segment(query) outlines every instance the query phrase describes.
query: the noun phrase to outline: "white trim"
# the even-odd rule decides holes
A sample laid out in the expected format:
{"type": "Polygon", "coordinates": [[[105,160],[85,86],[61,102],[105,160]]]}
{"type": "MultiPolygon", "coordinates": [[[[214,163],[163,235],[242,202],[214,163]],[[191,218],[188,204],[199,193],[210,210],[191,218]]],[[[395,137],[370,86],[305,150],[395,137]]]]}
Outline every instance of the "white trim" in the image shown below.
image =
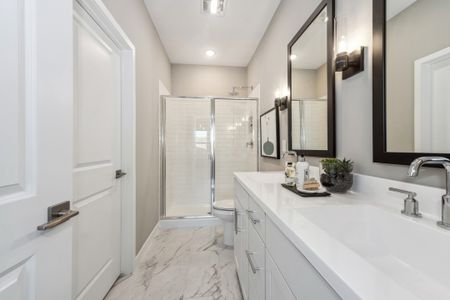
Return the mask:
{"type": "Polygon", "coordinates": [[[207,217],[205,218],[188,218],[168,219],[164,219],[159,221],[159,227],[162,228],[180,228],[192,227],[215,226],[222,225],[221,220],[215,217],[207,217]]]}
{"type": "Polygon", "coordinates": [[[137,266],[139,260],[143,254],[145,249],[148,247],[149,247],[151,241],[154,236],[159,228],[160,228],[160,222],[159,220],[157,224],[156,224],[151,232],[142,246],[139,251],[135,258],[135,266],[137,266]]]}
{"type": "Polygon", "coordinates": [[[135,65],[135,47],[108,10],[101,0],[76,0],[76,3],[80,5],[92,18],[116,45],[119,49],[121,54],[122,68],[122,122],[121,126],[122,134],[122,169],[128,174],[121,181],[122,186],[121,227],[121,263],[120,268],[122,276],[132,273],[134,269],[134,265],[136,249],[136,166],[135,160],[136,128],[135,122],[136,118],[135,65]]]}
{"type": "Polygon", "coordinates": [[[430,104],[433,98],[432,82],[433,78],[434,65],[439,62],[450,57],[450,47],[448,47],[424,57],[417,59],[414,63],[414,148],[415,152],[429,152],[429,149],[432,144],[432,136],[431,132],[433,131],[432,124],[432,106],[430,104]]]}

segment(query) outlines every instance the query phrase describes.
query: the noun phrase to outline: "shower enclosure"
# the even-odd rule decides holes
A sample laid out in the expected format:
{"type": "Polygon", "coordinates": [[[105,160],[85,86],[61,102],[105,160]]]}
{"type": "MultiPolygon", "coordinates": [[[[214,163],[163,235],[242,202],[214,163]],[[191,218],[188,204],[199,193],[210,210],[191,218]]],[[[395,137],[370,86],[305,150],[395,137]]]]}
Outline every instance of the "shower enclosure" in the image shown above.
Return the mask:
{"type": "Polygon", "coordinates": [[[258,140],[257,129],[258,101],[254,98],[223,98],[163,96],[161,105],[162,111],[161,128],[162,172],[162,193],[161,214],[162,218],[182,218],[211,216],[213,202],[219,200],[233,199],[233,172],[240,171],[258,171],[258,140]]]}

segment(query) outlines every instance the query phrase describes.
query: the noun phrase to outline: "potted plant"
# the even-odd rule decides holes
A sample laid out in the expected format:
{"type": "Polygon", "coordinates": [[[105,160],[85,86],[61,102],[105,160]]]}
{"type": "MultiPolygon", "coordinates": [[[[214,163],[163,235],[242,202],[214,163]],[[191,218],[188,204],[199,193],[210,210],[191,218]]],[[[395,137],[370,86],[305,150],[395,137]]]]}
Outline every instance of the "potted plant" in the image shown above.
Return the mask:
{"type": "Polygon", "coordinates": [[[332,158],[330,159],[322,159],[321,161],[323,173],[320,175],[320,179],[321,183],[328,191],[336,193],[344,193],[352,187],[353,183],[353,174],[352,174],[354,162],[353,162],[344,158],[343,160],[332,158]]]}

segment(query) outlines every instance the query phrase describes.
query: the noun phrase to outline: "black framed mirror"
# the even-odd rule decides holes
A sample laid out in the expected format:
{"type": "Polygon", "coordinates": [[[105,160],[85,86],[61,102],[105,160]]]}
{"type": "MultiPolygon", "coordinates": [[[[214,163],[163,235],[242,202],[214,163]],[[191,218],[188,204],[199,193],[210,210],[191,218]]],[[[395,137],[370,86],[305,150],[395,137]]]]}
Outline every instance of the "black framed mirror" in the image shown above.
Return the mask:
{"type": "Polygon", "coordinates": [[[430,155],[450,158],[450,123],[447,118],[450,110],[450,43],[450,0],[381,0],[373,2],[373,144],[374,162],[398,164],[409,164],[417,157],[430,155]]]}
{"type": "Polygon", "coordinates": [[[288,86],[289,90],[288,109],[288,149],[306,156],[329,157],[335,157],[335,88],[334,45],[334,29],[335,7],[334,0],[323,0],[293,38],[288,45],[288,86]]]}

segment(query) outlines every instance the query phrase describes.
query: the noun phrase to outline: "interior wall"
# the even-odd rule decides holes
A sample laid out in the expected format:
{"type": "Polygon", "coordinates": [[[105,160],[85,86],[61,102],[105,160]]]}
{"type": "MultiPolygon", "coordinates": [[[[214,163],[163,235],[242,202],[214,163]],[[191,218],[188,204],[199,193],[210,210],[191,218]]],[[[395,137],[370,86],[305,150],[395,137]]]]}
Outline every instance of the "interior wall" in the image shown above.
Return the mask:
{"type": "MultiPolygon", "coordinates": [[[[245,67],[206,66],[200,65],[172,64],[171,68],[172,84],[172,95],[181,96],[218,96],[225,97],[230,96],[229,92],[231,91],[233,86],[247,86],[247,71],[245,67]]],[[[247,97],[249,91],[244,89],[242,90],[238,90],[241,97],[247,97]]]]}
{"type": "MultiPolygon", "coordinates": [[[[372,0],[336,0],[336,8],[337,26],[347,23],[347,41],[350,49],[355,49],[361,45],[369,47],[366,59],[366,71],[342,82],[340,73],[336,75],[336,112],[337,156],[341,158],[345,157],[355,161],[355,172],[370,175],[404,181],[412,181],[416,183],[441,187],[445,187],[445,177],[442,170],[430,169],[424,169],[418,179],[408,178],[406,174],[407,170],[406,166],[373,163],[372,140],[372,0]]],[[[319,4],[319,0],[309,1],[285,0],[281,3],[248,67],[248,84],[255,84],[260,83],[261,97],[261,111],[266,111],[272,107],[276,91],[287,94],[287,44],[319,4]]],[[[282,160],[261,158],[261,170],[283,170],[282,160]]],[[[287,141],[287,111],[283,111],[280,118],[281,126],[281,141],[287,141]]],[[[312,165],[318,165],[320,158],[307,158],[312,165]]]]}
{"type": "Polygon", "coordinates": [[[317,74],[316,70],[306,69],[292,69],[292,83],[293,81],[292,95],[293,99],[312,99],[317,98],[317,82],[316,80],[317,74]]]}
{"type": "Polygon", "coordinates": [[[160,212],[160,178],[159,167],[160,163],[159,152],[159,80],[170,90],[171,84],[170,63],[152,21],[142,0],[102,0],[127,35],[133,43],[136,49],[136,159],[137,177],[136,248],[138,252],[159,220],[160,212]]]}

